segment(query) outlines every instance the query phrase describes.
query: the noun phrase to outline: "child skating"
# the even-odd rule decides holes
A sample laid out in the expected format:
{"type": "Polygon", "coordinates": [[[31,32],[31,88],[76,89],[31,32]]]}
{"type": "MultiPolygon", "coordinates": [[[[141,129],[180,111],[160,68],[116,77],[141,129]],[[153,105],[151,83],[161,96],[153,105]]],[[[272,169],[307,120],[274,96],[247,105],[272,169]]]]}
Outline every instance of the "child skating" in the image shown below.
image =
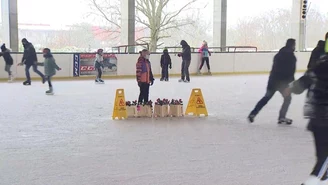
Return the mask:
{"type": "Polygon", "coordinates": [[[44,66],[44,73],[47,81],[48,81],[49,89],[50,90],[46,91],[47,96],[48,95],[53,95],[54,93],[52,84],[51,79],[56,73],[56,70],[61,70],[61,68],[57,65],[53,56],[51,53],[51,51],[49,48],[45,48],[44,50],[43,48],[43,55],[45,59],[43,63],[36,63],[40,66],[44,66]]]}
{"type": "Polygon", "coordinates": [[[160,81],[169,81],[169,72],[168,72],[172,67],[171,58],[169,54],[167,49],[165,48],[163,51],[163,53],[161,57],[161,61],[160,62],[162,70],[161,73],[161,77],[160,81]]]}
{"type": "Polygon", "coordinates": [[[12,73],[11,68],[13,64],[13,58],[11,57],[10,50],[6,48],[5,44],[4,43],[1,47],[1,50],[0,57],[3,56],[5,63],[5,70],[8,74],[8,82],[12,82],[14,79],[12,73]]]}
{"type": "Polygon", "coordinates": [[[97,75],[95,81],[95,83],[102,84],[105,82],[101,79],[102,75],[102,71],[104,68],[104,62],[103,53],[103,49],[98,49],[96,56],[95,62],[94,66],[96,71],[97,71],[97,75]]]}
{"type": "Polygon", "coordinates": [[[201,74],[201,71],[204,64],[206,61],[206,63],[208,70],[208,74],[211,75],[209,60],[210,55],[211,57],[211,52],[209,51],[207,42],[205,41],[203,41],[203,45],[202,46],[199,50],[199,52],[201,56],[201,64],[198,70],[198,74],[201,74]]]}

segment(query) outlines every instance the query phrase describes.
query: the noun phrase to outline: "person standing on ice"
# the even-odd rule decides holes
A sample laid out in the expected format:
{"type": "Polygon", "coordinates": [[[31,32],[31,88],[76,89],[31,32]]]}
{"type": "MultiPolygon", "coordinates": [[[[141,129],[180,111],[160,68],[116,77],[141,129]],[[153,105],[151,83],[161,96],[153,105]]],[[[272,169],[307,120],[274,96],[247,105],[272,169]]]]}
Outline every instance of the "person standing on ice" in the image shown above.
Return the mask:
{"type": "Polygon", "coordinates": [[[211,57],[211,52],[209,51],[207,42],[205,41],[203,41],[203,44],[199,50],[199,52],[201,56],[201,64],[198,70],[198,74],[201,74],[201,70],[205,62],[206,62],[206,63],[208,70],[208,74],[211,74],[210,70],[209,57],[210,55],[211,57]]]}
{"type": "MultiPolygon", "coordinates": [[[[248,116],[248,120],[252,123],[259,112],[264,107],[277,91],[278,91],[282,94],[285,88],[287,88],[290,82],[294,81],[294,76],[296,68],[296,64],[297,60],[294,54],[296,43],[295,39],[288,39],[285,47],[281,48],[279,52],[275,55],[271,72],[269,78],[266,93],[262,99],[257,103],[255,107],[248,116]]],[[[284,123],[289,125],[292,124],[292,120],[287,118],[286,117],[287,112],[292,99],[290,95],[288,96],[283,96],[284,100],[279,114],[278,121],[279,125],[284,123]]]]}
{"type": "Polygon", "coordinates": [[[296,94],[300,94],[307,90],[307,93],[304,108],[304,117],[309,120],[308,126],[308,130],[312,132],[313,134],[315,144],[316,154],[317,161],[308,179],[301,185],[328,185],[328,178],[327,174],[328,170],[328,93],[327,89],[328,85],[328,49],[327,54],[322,57],[317,61],[316,60],[316,65],[309,69],[307,71],[303,76],[296,81],[290,84],[288,89],[285,90],[285,95],[288,96],[292,93],[296,94]]]}
{"type": "Polygon", "coordinates": [[[38,61],[36,52],[34,47],[25,37],[24,39],[23,37],[22,42],[24,48],[24,52],[23,56],[22,61],[19,65],[21,65],[25,64],[26,81],[22,83],[24,84],[22,85],[31,85],[31,80],[30,73],[29,71],[31,67],[33,67],[33,71],[39,75],[42,79],[42,83],[44,83],[46,82],[46,78],[45,77],[37,68],[37,61],[38,61]]]}
{"type": "Polygon", "coordinates": [[[44,50],[43,48],[43,56],[45,59],[43,63],[37,63],[37,65],[42,66],[44,66],[44,70],[47,81],[48,81],[49,89],[46,93],[48,95],[52,95],[54,94],[53,89],[52,83],[51,82],[51,78],[56,74],[56,70],[61,70],[61,68],[57,65],[53,56],[50,49],[49,48],[45,48],[44,50]]]}
{"type": "Polygon", "coordinates": [[[161,73],[161,77],[160,81],[169,81],[169,69],[173,68],[172,67],[171,58],[168,52],[168,49],[165,48],[163,51],[163,55],[162,53],[160,64],[162,69],[161,73]]]}
{"type": "Polygon", "coordinates": [[[179,53],[178,56],[181,57],[182,57],[181,74],[181,80],[180,78],[179,82],[183,82],[188,83],[190,82],[189,69],[189,68],[191,61],[191,49],[187,42],[184,40],[183,39],[180,43],[180,44],[182,47],[182,53],[179,53]]]}
{"type": "Polygon", "coordinates": [[[139,105],[147,103],[149,100],[149,89],[150,85],[153,85],[155,79],[154,79],[152,71],[151,66],[149,59],[149,52],[147,49],[143,49],[140,53],[140,55],[136,64],[136,78],[140,91],[138,102],[139,105]]]}
{"type": "Polygon", "coordinates": [[[13,76],[11,70],[11,68],[13,64],[13,59],[10,53],[10,50],[6,48],[6,47],[4,43],[1,47],[1,51],[0,56],[3,56],[5,63],[5,70],[8,74],[8,82],[12,82],[13,80],[13,76]]]}
{"type": "Polygon", "coordinates": [[[98,49],[96,55],[96,57],[95,61],[94,66],[97,72],[97,75],[95,81],[97,83],[103,83],[105,82],[101,79],[102,75],[102,71],[104,68],[104,62],[103,53],[103,49],[98,49]]]}

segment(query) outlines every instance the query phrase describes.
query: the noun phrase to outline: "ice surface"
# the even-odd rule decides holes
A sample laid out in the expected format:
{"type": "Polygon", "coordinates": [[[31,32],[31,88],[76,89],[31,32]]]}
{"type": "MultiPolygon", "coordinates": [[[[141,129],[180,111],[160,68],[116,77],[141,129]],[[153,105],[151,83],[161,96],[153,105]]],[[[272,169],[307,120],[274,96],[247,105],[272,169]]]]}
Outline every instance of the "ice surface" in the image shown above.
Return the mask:
{"type": "Polygon", "coordinates": [[[276,122],[282,99],[278,92],[258,116],[255,123],[249,124],[246,120],[246,116],[265,92],[267,75],[248,76],[193,77],[191,84],[180,84],[173,77],[169,83],[156,81],[150,92],[151,98],[183,98],[186,104],[192,88],[201,88],[203,92],[210,116],[206,118],[156,119],[136,119],[121,121],[114,121],[110,119],[112,111],[115,89],[124,87],[127,100],[135,100],[139,94],[135,80],[106,80],[106,85],[95,85],[93,81],[54,81],[55,96],[46,96],[47,85],[35,80],[31,86],[24,86],[19,82],[11,84],[0,83],[0,185],[7,185],[202,185],[285,185],[300,184],[308,175],[315,160],[311,134],[305,130],[307,121],[302,118],[302,110],[304,95],[294,96],[289,114],[295,123],[291,126],[278,126],[276,122]]]}

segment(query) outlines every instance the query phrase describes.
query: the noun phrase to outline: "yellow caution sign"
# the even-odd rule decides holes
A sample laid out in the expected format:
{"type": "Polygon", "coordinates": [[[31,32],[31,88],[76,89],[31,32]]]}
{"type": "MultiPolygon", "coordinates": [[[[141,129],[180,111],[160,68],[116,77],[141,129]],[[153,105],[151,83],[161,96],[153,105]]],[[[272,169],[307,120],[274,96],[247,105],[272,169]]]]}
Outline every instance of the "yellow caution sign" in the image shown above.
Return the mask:
{"type": "Polygon", "coordinates": [[[117,89],[114,103],[114,107],[112,117],[113,121],[115,119],[119,119],[119,120],[128,118],[127,117],[127,111],[126,107],[125,98],[124,89],[117,89]]]}
{"type": "Polygon", "coordinates": [[[191,114],[197,116],[202,116],[200,115],[208,116],[208,114],[204,99],[202,93],[201,89],[193,89],[190,96],[187,108],[186,109],[185,115],[189,115],[191,114]]]}

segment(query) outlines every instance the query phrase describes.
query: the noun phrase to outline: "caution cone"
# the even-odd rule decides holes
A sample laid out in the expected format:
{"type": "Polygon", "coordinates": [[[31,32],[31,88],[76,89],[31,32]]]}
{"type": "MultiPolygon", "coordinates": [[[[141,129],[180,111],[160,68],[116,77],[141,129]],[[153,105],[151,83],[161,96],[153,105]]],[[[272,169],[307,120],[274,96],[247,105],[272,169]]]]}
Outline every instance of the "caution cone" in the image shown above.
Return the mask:
{"type": "Polygon", "coordinates": [[[202,93],[201,89],[197,88],[198,89],[192,89],[192,91],[189,100],[188,105],[186,109],[185,115],[187,115],[202,116],[200,115],[208,116],[208,114],[204,99],[202,93]]]}
{"type": "Polygon", "coordinates": [[[115,98],[113,111],[112,118],[113,120],[118,119],[120,120],[128,118],[127,117],[127,112],[125,100],[125,96],[124,89],[117,89],[116,92],[115,98]]]}

